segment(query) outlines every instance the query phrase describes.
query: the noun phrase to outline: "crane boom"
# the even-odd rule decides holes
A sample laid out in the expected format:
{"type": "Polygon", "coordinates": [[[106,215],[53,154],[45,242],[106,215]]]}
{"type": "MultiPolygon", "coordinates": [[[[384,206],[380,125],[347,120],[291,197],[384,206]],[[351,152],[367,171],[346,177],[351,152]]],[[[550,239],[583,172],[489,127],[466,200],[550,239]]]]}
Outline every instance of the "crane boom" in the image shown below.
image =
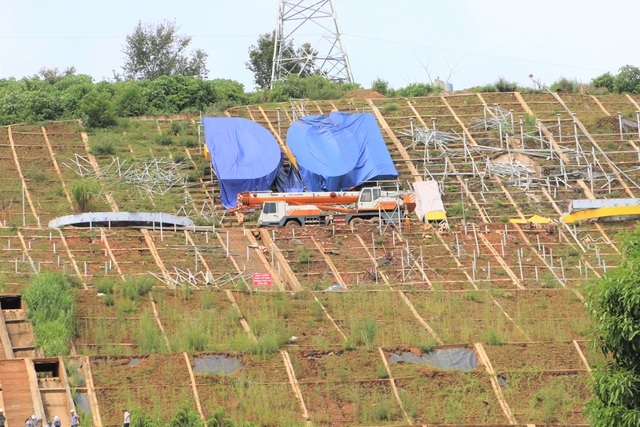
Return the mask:
{"type": "Polygon", "coordinates": [[[243,192],[238,194],[237,199],[237,209],[243,210],[260,208],[266,202],[284,201],[291,205],[303,205],[307,204],[322,205],[349,205],[357,202],[360,192],[356,191],[338,191],[334,192],[310,192],[288,193],[254,192],[243,192]]]}

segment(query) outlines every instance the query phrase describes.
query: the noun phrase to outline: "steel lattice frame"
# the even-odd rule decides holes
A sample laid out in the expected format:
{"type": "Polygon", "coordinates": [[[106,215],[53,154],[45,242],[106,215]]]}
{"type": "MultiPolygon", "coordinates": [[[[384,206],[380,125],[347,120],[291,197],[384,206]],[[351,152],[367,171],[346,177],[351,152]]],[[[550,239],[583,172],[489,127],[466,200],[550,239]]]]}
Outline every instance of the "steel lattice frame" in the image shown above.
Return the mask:
{"type": "Polygon", "coordinates": [[[303,64],[298,74],[310,72],[309,67],[317,67],[321,74],[333,81],[353,83],[354,82],[346,50],[340,33],[332,0],[281,0],[279,5],[278,18],[275,35],[275,43],[271,81],[271,88],[275,82],[282,79],[290,73],[290,65],[294,63],[303,64]],[[312,51],[318,51],[316,56],[311,52],[298,52],[304,43],[310,43],[312,51]],[[293,58],[286,55],[288,49],[294,52],[293,58]],[[298,43],[294,43],[296,34],[300,36],[298,43]]]}

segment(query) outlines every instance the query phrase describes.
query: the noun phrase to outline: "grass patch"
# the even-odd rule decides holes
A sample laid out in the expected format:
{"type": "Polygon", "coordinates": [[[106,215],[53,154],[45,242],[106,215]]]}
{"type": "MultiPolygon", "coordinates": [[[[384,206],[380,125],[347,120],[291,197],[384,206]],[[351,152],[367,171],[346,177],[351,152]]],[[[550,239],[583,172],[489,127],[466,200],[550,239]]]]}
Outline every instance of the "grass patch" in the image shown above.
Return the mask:
{"type": "Polygon", "coordinates": [[[103,138],[98,140],[94,142],[90,145],[90,154],[97,156],[106,156],[115,155],[116,149],[115,151],[115,146],[112,141],[103,138]]]}
{"type": "Polygon", "coordinates": [[[150,310],[145,310],[141,317],[137,341],[138,348],[142,353],[146,354],[159,353],[167,350],[160,331],[153,315],[150,310]]]}
{"type": "Polygon", "coordinates": [[[482,338],[483,342],[493,346],[500,346],[504,344],[504,339],[498,331],[492,328],[490,328],[483,334],[482,338]]]}
{"type": "Polygon", "coordinates": [[[199,143],[197,137],[193,136],[181,136],[179,140],[180,144],[184,147],[189,148],[193,148],[198,147],[199,143]]]}
{"type": "Polygon", "coordinates": [[[167,146],[172,144],[173,143],[173,139],[170,134],[163,133],[161,134],[156,135],[155,139],[156,143],[157,143],[162,146],[167,146]]]}
{"type": "Polygon", "coordinates": [[[99,190],[99,183],[93,179],[87,179],[80,181],[74,182],[71,187],[71,194],[76,204],[77,208],[80,212],[85,212],[89,210],[93,201],[99,190]]]}
{"type": "Polygon", "coordinates": [[[145,276],[139,276],[135,277],[131,277],[127,278],[123,284],[121,289],[123,295],[132,301],[137,301],[147,294],[152,289],[153,285],[153,279],[149,277],[145,276]]]}
{"type": "Polygon", "coordinates": [[[370,348],[372,347],[378,330],[378,322],[374,319],[359,319],[351,322],[349,341],[355,345],[364,345],[370,348]]]}
{"type": "Polygon", "coordinates": [[[111,294],[113,294],[114,284],[112,280],[108,278],[103,278],[96,282],[96,288],[98,292],[106,295],[111,294]]]}

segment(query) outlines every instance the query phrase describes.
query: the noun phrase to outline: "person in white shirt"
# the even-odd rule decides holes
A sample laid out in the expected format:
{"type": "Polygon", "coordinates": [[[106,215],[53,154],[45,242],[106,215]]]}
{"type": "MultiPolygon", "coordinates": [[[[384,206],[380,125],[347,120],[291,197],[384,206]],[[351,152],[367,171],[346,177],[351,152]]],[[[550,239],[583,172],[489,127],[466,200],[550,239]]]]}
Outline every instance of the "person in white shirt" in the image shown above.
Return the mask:
{"type": "Polygon", "coordinates": [[[130,425],[130,413],[126,410],[128,409],[123,409],[124,416],[124,420],[123,427],[129,427],[130,425]]]}

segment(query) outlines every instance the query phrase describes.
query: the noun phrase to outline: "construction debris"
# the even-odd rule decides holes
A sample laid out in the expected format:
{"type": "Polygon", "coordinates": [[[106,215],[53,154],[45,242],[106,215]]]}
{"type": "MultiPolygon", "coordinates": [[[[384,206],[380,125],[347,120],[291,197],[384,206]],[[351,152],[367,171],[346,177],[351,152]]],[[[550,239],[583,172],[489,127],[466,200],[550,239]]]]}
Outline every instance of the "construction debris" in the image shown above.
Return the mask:
{"type": "Polygon", "coordinates": [[[174,187],[187,188],[188,174],[184,171],[187,167],[185,160],[177,163],[172,160],[162,158],[142,161],[128,160],[121,161],[119,157],[114,158],[112,162],[97,175],[90,161],[85,157],[75,154],[75,156],[62,164],[84,178],[98,178],[109,184],[127,183],[134,186],[139,192],[141,196],[165,195],[174,187]]]}

